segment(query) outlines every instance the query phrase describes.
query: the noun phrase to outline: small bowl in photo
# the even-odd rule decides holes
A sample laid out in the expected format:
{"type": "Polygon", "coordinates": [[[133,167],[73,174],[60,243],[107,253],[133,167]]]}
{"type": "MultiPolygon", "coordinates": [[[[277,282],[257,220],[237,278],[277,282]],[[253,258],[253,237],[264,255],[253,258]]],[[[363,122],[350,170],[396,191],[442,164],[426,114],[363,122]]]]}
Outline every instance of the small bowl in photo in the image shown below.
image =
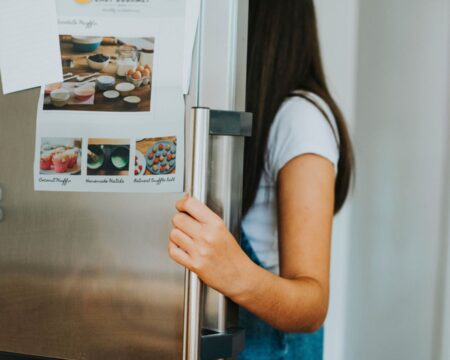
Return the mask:
{"type": "Polygon", "coordinates": [[[122,146],[118,147],[117,147],[112,151],[111,156],[111,162],[114,167],[118,170],[122,170],[128,167],[129,161],[130,152],[128,147],[122,146]]]}
{"type": "Polygon", "coordinates": [[[99,70],[103,70],[108,64],[110,60],[110,58],[111,57],[100,54],[96,54],[87,57],[87,61],[88,65],[91,69],[99,71],[99,70]]]}
{"type": "Polygon", "coordinates": [[[124,98],[124,101],[127,106],[130,107],[134,108],[138,106],[141,101],[141,99],[137,96],[129,96],[124,98]]]}
{"type": "Polygon", "coordinates": [[[73,35],[72,40],[74,51],[79,52],[90,52],[94,51],[99,48],[100,45],[103,39],[102,37],[90,36],[74,36],[73,35]]]}
{"type": "Polygon", "coordinates": [[[50,93],[50,97],[52,104],[56,107],[61,107],[66,106],[70,98],[70,94],[67,90],[63,89],[55,89],[50,93]]]}
{"type": "Polygon", "coordinates": [[[118,91],[114,90],[108,90],[103,93],[103,95],[107,101],[114,101],[118,99],[120,97],[120,93],[118,91]]]}
{"type": "Polygon", "coordinates": [[[102,167],[105,161],[105,155],[104,151],[101,146],[95,145],[91,145],[88,147],[87,162],[87,168],[93,170],[94,170],[98,169],[102,167]]]}
{"type": "Polygon", "coordinates": [[[115,90],[117,91],[124,97],[128,96],[136,87],[134,84],[126,82],[124,82],[116,85],[115,90]]]}
{"type": "Polygon", "coordinates": [[[60,89],[62,87],[62,83],[52,83],[54,84],[49,84],[45,86],[45,88],[44,92],[46,96],[50,95],[51,92],[55,90],[60,89]]]}
{"type": "Polygon", "coordinates": [[[90,85],[86,85],[75,89],[74,92],[76,98],[81,101],[85,101],[91,98],[95,93],[95,87],[90,85]]]}
{"type": "Polygon", "coordinates": [[[110,90],[114,89],[115,84],[116,80],[113,76],[102,75],[97,78],[96,83],[97,88],[102,91],[110,90]]]}

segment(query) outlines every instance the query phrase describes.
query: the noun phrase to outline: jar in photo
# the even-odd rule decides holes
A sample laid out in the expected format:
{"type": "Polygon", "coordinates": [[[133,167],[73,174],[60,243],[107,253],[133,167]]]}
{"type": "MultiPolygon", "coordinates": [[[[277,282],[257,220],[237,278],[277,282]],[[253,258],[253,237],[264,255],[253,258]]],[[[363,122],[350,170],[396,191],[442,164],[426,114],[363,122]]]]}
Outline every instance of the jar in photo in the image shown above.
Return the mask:
{"type": "Polygon", "coordinates": [[[140,65],[145,66],[145,65],[149,65],[151,67],[153,63],[153,49],[147,49],[143,48],[140,52],[139,61],[140,65]]]}
{"type": "Polygon", "coordinates": [[[127,73],[130,69],[134,71],[138,65],[138,52],[135,46],[128,45],[123,45],[118,48],[117,53],[117,70],[116,72],[118,76],[122,77],[126,76],[127,73]]]}

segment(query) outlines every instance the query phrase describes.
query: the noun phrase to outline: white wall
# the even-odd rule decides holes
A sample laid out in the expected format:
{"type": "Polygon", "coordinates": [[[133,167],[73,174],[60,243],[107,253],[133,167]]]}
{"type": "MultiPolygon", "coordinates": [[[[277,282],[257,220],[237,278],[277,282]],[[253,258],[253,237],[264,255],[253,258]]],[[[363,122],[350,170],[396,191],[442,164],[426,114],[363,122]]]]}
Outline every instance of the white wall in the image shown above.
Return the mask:
{"type": "Polygon", "coordinates": [[[349,263],[349,273],[344,356],[345,360],[406,359],[411,360],[440,359],[439,348],[443,339],[441,329],[443,296],[445,285],[443,277],[446,221],[445,208],[449,194],[445,182],[448,147],[449,53],[449,0],[360,0],[360,11],[355,134],[358,172],[353,208],[349,263]]]}
{"type": "Polygon", "coordinates": [[[325,360],[416,359],[450,360],[450,120],[449,111],[450,47],[449,36],[450,0],[315,0],[325,66],[331,89],[347,117],[355,143],[357,162],[357,185],[349,204],[336,220],[333,240],[331,305],[326,327],[325,360]]]}

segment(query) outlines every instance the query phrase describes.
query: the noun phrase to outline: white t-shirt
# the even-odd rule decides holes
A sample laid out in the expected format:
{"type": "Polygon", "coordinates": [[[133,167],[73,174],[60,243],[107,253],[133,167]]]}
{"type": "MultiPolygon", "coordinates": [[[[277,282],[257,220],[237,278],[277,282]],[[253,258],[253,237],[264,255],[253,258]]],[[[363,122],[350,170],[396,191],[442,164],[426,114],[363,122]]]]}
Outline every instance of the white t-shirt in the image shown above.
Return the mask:
{"type": "Polygon", "coordinates": [[[303,154],[316,154],[328,159],[334,164],[336,171],[339,158],[339,147],[334,133],[338,134],[334,117],[328,105],[317,95],[310,93],[302,93],[321,107],[333,125],[333,129],[323,114],[314,104],[303,98],[295,96],[284,101],[277,113],[270,130],[266,152],[265,164],[254,203],[245,216],[242,223],[242,229],[250,244],[263,266],[275,273],[279,272],[278,238],[277,223],[276,186],[279,171],[292,159],[303,154]]]}

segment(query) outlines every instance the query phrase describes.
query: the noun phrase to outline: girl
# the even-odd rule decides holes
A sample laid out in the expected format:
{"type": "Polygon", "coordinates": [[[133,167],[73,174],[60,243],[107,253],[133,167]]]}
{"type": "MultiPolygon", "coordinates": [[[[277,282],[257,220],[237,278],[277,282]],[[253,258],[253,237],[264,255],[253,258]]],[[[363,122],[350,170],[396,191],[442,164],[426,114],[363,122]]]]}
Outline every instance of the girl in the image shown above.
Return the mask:
{"type": "Polygon", "coordinates": [[[313,0],[250,0],[249,39],[247,93],[247,110],[254,113],[253,137],[246,142],[242,236],[242,249],[217,215],[196,199],[186,196],[177,203],[178,214],[173,217],[174,228],[169,238],[169,253],[172,259],[196,273],[207,285],[216,289],[241,306],[240,320],[246,331],[246,347],[240,359],[321,359],[323,346],[323,323],[327,314],[329,293],[330,243],[333,217],[342,207],[348,194],[353,162],[352,147],[342,114],[327,88],[321,60],[313,0]]]}

